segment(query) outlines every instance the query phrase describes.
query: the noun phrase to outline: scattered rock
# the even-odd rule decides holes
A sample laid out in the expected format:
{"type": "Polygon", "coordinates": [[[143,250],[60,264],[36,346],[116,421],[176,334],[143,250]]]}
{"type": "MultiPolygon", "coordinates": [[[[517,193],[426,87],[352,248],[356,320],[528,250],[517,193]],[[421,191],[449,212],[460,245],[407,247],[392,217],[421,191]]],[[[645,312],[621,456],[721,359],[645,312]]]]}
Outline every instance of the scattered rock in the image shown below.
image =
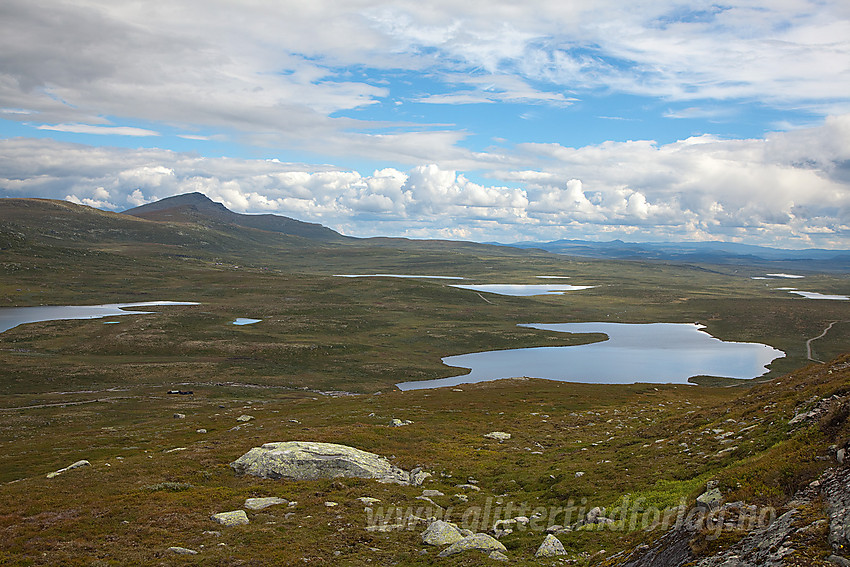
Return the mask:
{"type": "Polygon", "coordinates": [[[338,506],[338,503],[336,502],[331,501],[328,501],[324,502],[324,505],[329,508],[338,506]]]}
{"type": "Polygon", "coordinates": [[[471,550],[477,550],[489,553],[493,551],[498,551],[503,553],[507,550],[504,545],[494,538],[486,534],[480,533],[465,537],[452,544],[441,552],[438,556],[445,557],[471,550]]]}
{"type": "Polygon", "coordinates": [[[198,433],[203,434],[207,433],[207,429],[203,428],[195,430],[198,433]]]}
{"type": "Polygon", "coordinates": [[[254,418],[253,416],[245,414],[243,414],[236,418],[237,421],[243,422],[247,422],[253,420],[254,418]]]}
{"type": "Polygon", "coordinates": [[[463,494],[455,494],[454,493],[453,498],[460,502],[465,503],[469,501],[469,497],[467,495],[463,494]]]}
{"type": "Polygon", "coordinates": [[[194,550],[182,547],[176,546],[172,546],[167,549],[167,551],[173,553],[181,555],[196,555],[199,553],[194,550]]]}
{"type": "Polygon", "coordinates": [[[410,474],[392,465],[384,457],[354,448],[338,444],[293,441],[287,442],[268,443],[252,449],[229,465],[239,474],[246,474],[273,479],[314,480],[326,478],[369,478],[384,482],[391,482],[401,484],[411,484],[410,474]]]}
{"type": "Polygon", "coordinates": [[[459,484],[455,487],[465,490],[471,490],[477,492],[481,490],[480,487],[477,486],[473,484],[459,484]]]}
{"type": "Polygon", "coordinates": [[[535,557],[539,558],[542,557],[554,557],[566,555],[566,552],[560,540],[551,534],[547,534],[543,541],[535,553],[535,557]]]}
{"type": "Polygon", "coordinates": [[[402,420],[397,418],[393,418],[390,422],[390,426],[393,427],[400,427],[412,424],[414,422],[410,420],[402,420]]]}
{"type": "Polygon", "coordinates": [[[489,559],[506,562],[510,561],[509,557],[500,551],[494,550],[488,555],[489,559]]]}
{"type": "Polygon", "coordinates": [[[836,565],[840,567],[850,567],[850,560],[838,555],[833,554],[829,556],[828,555],[827,560],[836,565]]]}
{"type": "Polygon", "coordinates": [[[698,508],[702,508],[708,510],[712,510],[719,507],[723,500],[722,494],[719,488],[711,488],[697,497],[696,500],[696,504],[698,508]]]}
{"type": "Polygon", "coordinates": [[[585,475],[585,472],[583,471],[579,471],[574,474],[575,478],[580,478],[585,475]]]}
{"type": "Polygon", "coordinates": [[[47,474],[45,478],[54,478],[68,471],[81,467],[90,466],[90,462],[86,460],[80,460],[66,467],[53,472],[47,474]]]}
{"type": "Polygon", "coordinates": [[[374,504],[379,503],[382,501],[380,499],[369,497],[359,497],[358,500],[362,503],[367,506],[371,506],[374,504]]]}
{"type": "Polygon", "coordinates": [[[248,524],[249,520],[244,510],[240,510],[218,513],[211,516],[212,520],[224,526],[234,526],[248,524]]]}
{"type": "Polygon", "coordinates": [[[511,439],[511,434],[503,432],[498,431],[494,431],[483,435],[484,437],[490,439],[497,440],[501,442],[511,439]]]}
{"type": "Polygon", "coordinates": [[[421,486],[426,479],[432,476],[432,473],[426,472],[419,470],[421,471],[411,471],[410,476],[410,484],[413,486],[421,486]]]}
{"type": "Polygon", "coordinates": [[[185,419],[186,417],[186,415],[181,413],[174,413],[173,416],[174,419],[185,419]]]}
{"type": "Polygon", "coordinates": [[[440,520],[431,523],[422,535],[422,539],[423,543],[436,546],[450,545],[460,541],[465,538],[454,524],[440,520]]]}
{"type": "Polygon", "coordinates": [[[288,500],[277,497],[262,497],[260,498],[247,498],[244,504],[244,507],[250,510],[261,510],[274,505],[284,504],[288,503],[288,500]]]}
{"type": "Polygon", "coordinates": [[[422,496],[431,497],[440,497],[445,496],[445,494],[438,490],[427,489],[422,491],[422,496]]]}
{"type": "Polygon", "coordinates": [[[424,501],[433,506],[439,509],[442,509],[442,507],[430,498],[426,496],[417,496],[416,499],[424,501]]]}

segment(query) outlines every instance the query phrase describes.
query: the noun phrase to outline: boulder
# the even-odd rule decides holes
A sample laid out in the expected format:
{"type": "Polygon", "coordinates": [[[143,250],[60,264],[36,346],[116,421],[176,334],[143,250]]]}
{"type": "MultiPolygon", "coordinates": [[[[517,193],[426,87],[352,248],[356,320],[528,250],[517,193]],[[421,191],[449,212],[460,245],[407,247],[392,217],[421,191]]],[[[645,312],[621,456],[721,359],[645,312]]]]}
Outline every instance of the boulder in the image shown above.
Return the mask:
{"type": "Polygon", "coordinates": [[[194,550],[182,547],[176,546],[172,546],[167,549],[167,551],[173,553],[181,555],[196,555],[199,553],[194,550]]]}
{"type": "Polygon", "coordinates": [[[478,533],[466,537],[454,543],[439,553],[438,557],[445,557],[471,550],[478,550],[489,554],[494,551],[498,551],[503,553],[507,550],[504,545],[494,538],[486,534],[478,533]]]}
{"type": "Polygon", "coordinates": [[[274,505],[285,504],[289,502],[287,500],[277,497],[263,497],[261,498],[249,498],[245,500],[244,507],[250,510],[261,510],[274,505]]]}
{"type": "Polygon", "coordinates": [[[501,441],[505,441],[511,439],[511,434],[499,431],[494,431],[483,435],[485,438],[490,439],[501,441]]]}
{"type": "Polygon", "coordinates": [[[566,555],[566,552],[560,540],[551,534],[548,534],[543,541],[536,552],[534,557],[554,557],[566,555]]]}
{"type": "Polygon", "coordinates": [[[464,537],[456,526],[450,523],[440,520],[438,520],[431,523],[422,535],[422,541],[426,544],[438,546],[450,545],[462,540],[464,537]]]}
{"type": "Polygon", "coordinates": [[[314,480],[329,478],[364,478],[401,484],[412,484],[409,473],[389,463],[384,457],[348,446],[329,443],[291,441],[285,442],[268,443],[254,448],[229,465],[239,474],[247,474],[272,479],[314,480]]]}
{"type": "Polygon", "coordinates": [[[713,510],[719,507],[723,500],[721,491],[717,488],[713,488],[706,491],[696,498],[696,504],[698,508],[702,508],[708,510],[713,510]]]}
{"type": "Polygon", "coordinates": [[[212,520],[224,526],[234,526],[248,524],[249,520],[244,510],[240,510],[218,513],[211,516],[212,520]]]}

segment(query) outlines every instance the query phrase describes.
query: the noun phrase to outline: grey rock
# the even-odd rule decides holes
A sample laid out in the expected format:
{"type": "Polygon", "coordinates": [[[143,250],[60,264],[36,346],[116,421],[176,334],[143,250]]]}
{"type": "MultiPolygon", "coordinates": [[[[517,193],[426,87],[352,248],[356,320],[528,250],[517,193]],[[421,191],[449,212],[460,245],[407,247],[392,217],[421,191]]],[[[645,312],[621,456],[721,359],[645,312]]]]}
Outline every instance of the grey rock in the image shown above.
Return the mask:
{"type": "Polygon", "coordinates": [[[438,497],[445,496],[445,494],[438,490],[427,489],[422,491],[422,496],[431,497],[438,497]]]}
{"type": "Polygon", "coordinates": [[[719,488],[713,488],[701,494],[696,499],[697,508],[702,508],[708,510],[713,510],[718,508],[722,504],[723,498],[722,493],[719,488]]]}
{"type": "Polygon", "coordinates": [[[244,507],[250,510],[261,510],[274,505],[287,504],[288,500],[277,497],[264,497],[260,498],[247,498],[244,504],[244,507]]]}
{"type": "Polygon", "coordinates": [[[362,503],[367,506],[371,506],[377,503],[379,503],[382,501],[380,499],[369,497],[359,497],[358,500],[362,503]]]}
{"type": "Polygon", "coordinates": [[[432,476],[432,474],[428,472],[420,471],[410,472],[410,484],[413,486],[421,486],[426,479],[432,476]]]}
{"type": "Polygon", "coordinates": [[[46,477],[47,479],[54,478],[68,471],[78,468],[83,467],[90,466],[90,462],[86,460],[80,460],[66,467],[53,472],[47,474],[46,477]]]}
{"type": "Polygon", "coordinates": [[[836,455],[836,459],[839,463],[840,464],[844,464],[846,449],[842,448],[837,450],[836,455]]]}
{"type": "Polygon", "coordinates": [[[566,552],[560,540],[551,534],[547,534],[545,538],[535,553],[535,557],[539,558],[542,557],[554,557],[566,555],[566,552]]]}
{"type": "Polygon", "coordinates": [[[510,561],[509,557],[500,551],[494,550],[488,554],[489,559],[506,562],[510,561]]]}
{"type": "Polygon", "coordinates": [[[397,418],[393,418],[390,423],[391,428],[392,427],[400,427],[412,424],[413,422],[414,421],[408,420],[402,420],[397,418]]]}
{"type": "Polygon", "coordinates": [[[591,509],[586,515],[585,519],[587,523],[596,523],[598,518],[602,517],[604,514],[604,510],[598,506],[591,509]]]}
{"type": "Polygon", "coordinates": [[[172,546],[167,549],[167,551],[173,553],[181,555],[196,555],[199,553],[194,550],[182,547],[176,546],[172,546]]]}
{"type": "Polygon", "coordinates": [[[384,457],[348,446],[326,443],[293,441],[287,442],[268,443],[252,449],[229,465],[239,474],[246,474],[273,479],[314,480],[328,478],[366,478],[401,484],[411,484],[410,474],[392,465],[384,457]]]}
{"type": "Polygon", "coordinates": [[[460,488],[464,490],[471,490],[477,492],[481,490],[480,487],[477,486],[473,484],[458,484],[455,488],[460,488]]]}
{"type": "Polygon", "coordinates": [[[842,556],[833,554],[829,556],[828,555],[827,560],[836,565],[840,567],[850,567],[850,560],[842,556]]]}
{"type": "Polygon", "coordinates": [[[489,553],[493,551],[498,551],[503,553],[507,550],[504,545],[494,538],[486,534],[480,533],[465,537],[452,544],[447,548],[440,552],[439,557],[446,557],[469,550],[477,550],[489,553]]]}
{"type": "Polygon", "coordinates": [[[490,439],[497,440],[501,442],[511,439],[511,434],[499,431],[494,431],[483,435],[484,437],[490,439]]]}
{"type": "Polygon", "coordinates": [[[236,418],[237,421],[243,422],[247,422],[253,420],[254,418],[253,416],[245,414],[243,414],[236,418]]]}
{"type": "Polygon", "coordinates": [[[236,510],[234,511],[218,513],[211,516],[212,520],[224,526],[234,526],[248,524],[249,520],[244,510],[236,510]]]}
{"type": "Polygon", "coordinates": [[[174,413],[173,416],[174,419],[185,419],[186,417],[186,415],[181,413],[174,413]]]}
{"type": "Polygon", "coordinates": [[[426,544],[438,546],[450,545],[462,540],[464,537],[455,525],[441,520],[438,520],[431,523],[422,535],[422,541],[426,544]]]}

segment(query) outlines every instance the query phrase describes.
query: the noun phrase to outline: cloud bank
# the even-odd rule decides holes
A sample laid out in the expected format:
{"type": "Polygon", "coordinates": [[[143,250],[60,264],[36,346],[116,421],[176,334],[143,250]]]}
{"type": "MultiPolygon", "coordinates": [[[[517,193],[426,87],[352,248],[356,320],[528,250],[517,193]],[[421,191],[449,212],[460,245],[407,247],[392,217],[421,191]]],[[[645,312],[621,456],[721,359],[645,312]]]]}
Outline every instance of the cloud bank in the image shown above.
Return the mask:
{"type": "Polygon", "coordinates": [[[661,146],[651,141],[611,142],[576,149],[553,144],[523,144],[515,149],[514,161],[531,167],[499,169],[486,159],[477,165],[493,183],[474,181],[467,174],[427,163],[404,170],[386,168],[364,175],[356,171],[267,160],[213,158],[162,150],[135,150],[75,145],[48,140],[14,139],[0,141],[0,195],[58,198],[118,211],[175,194],[198,191],[236,211],[251,213],[270,212],[324,224],[352,236],[394,235],[508,242],[527,239],[594,238],[729,240],[799,247],[847,247],[850,235],[850,114],[831,118],[818,128],[771,134],[764,139],[724,140],[705,135],[661,146]]]}

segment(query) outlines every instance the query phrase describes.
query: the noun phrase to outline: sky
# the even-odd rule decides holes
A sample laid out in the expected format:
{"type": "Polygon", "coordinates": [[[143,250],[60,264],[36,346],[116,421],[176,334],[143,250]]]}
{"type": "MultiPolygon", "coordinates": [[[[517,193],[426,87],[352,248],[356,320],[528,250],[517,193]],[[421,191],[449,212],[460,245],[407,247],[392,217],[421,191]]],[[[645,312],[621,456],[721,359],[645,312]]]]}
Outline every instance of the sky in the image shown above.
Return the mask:
{"type": "Polygon", "coordinates": [[[510,242],[568,239],[646,241],[729,241],[789,248],[850,248],[850,3],[845,0],[734,0],[730,2],[516,0],[167,0],[4,0],[0,5],[0,197],[53,197],[117,212],[176,194],[198,191],[240,213],[272,213],[323,224],[348,235],[510,242]]]}

